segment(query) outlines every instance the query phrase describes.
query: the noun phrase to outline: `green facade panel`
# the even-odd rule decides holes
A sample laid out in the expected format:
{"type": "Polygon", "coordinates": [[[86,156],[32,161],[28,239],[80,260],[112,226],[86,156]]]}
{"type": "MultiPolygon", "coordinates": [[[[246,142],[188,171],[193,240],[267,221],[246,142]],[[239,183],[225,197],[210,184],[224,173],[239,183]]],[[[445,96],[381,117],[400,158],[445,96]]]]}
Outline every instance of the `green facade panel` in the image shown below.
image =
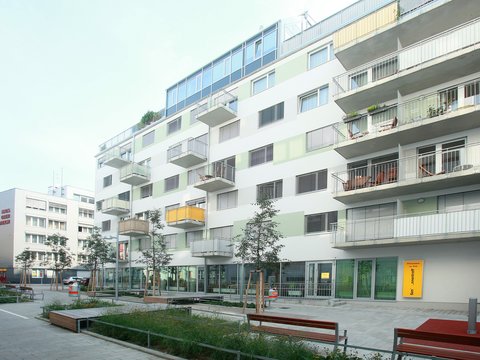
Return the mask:
{"type": "MultiPolygon", "coordinates": [[[[275,217],[275,221],[279,223],[277,229],[286,237],[296,236],[300,236],[304,234],[304,212],[296,212],[292,213],[280,214],[275,217]]],[[[244,220],[234,221],[233,226],[233,236],[241,235],[243,230],[248,222],[248,218],[244,220]]]]}
{"type": "Polygon", "coordinates": [[[303,54],[297,57],[290,61],[284,64],[277,67],[275,71],[275,79],[277,84],[287,80],[307,71],[307,65],[308,61],[307,54],[303,54]]]}
{"type": "Polygon", "coordinates": [[[274,164],[282,163],[287,161],[305,156],[306,151],[305,150],[306,146],[306,142],[305,135],[299,135],[294,137],[286,139],[282,141],[274,143],[274,154],[273,158],[274,164]]]}
{"type": "Polygon", "coordinates": [[[247,99],[249,96],[250,98],[250,91],[251,87],[250,82],[245,82],[238,87],[237,92],[238,101],[241,101],[247,99]]]}

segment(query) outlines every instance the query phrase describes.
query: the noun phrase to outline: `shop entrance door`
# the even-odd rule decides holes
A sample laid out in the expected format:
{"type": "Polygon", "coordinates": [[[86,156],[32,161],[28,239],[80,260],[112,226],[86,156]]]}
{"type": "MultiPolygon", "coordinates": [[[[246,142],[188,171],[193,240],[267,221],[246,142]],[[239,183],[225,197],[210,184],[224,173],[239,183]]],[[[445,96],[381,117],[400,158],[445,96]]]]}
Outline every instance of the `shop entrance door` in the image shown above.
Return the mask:
{"type": "Polygon", "coordinates": [[[333,266],[333,262],[316,262],[314,263],[307,263],[307,269],[306,267],[307,274],[306,278],[307,282],[306,286],[307,290],[307,297],[315,297],[328,298],[332,296],[333,273],[332,272],[333,266]]]}

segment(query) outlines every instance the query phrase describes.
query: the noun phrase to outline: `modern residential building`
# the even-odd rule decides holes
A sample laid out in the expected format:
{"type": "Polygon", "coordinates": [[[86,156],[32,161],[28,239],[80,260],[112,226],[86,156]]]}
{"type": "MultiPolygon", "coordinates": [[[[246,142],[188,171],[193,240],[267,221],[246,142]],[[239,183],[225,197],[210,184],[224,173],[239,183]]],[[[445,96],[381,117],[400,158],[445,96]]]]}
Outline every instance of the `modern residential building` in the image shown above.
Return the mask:
{"type": "Polygon", "coordinates": [[[52,257],[49,247],[44,243],[49,235],[58,234],[68,238],[68,246],[73,258],[72,269],[78,268],[82,260],[82,252],[86,239],[92,232],[94,225],[94,211],[95,205],[93,192],[69,186],[51,187],[47,194],[15,188],[0,192],[0,210],[1,214],[0,229],[0,268],[7,270],[8,281],[18,281],[20,270],[15,263],[15,257],[27,248],[35,253],[35,260],[32,270],[32,283],[39,283],[49,281],[53,274],[43,262],[52,257]]]}
{"type": "Polygon", "coordinates": [[[162,288],[174,291],[194,291],[239,294],[247,281],[250,266],[240,264],[233,254],[232,238],[239,234],[256,208],[252,205],[261,194],[277,200],[279,230],[285,235],[281,265],[268,271],[267,280],[285,298],[386,300],[432,304],[458,304],[467,302],[469,297],[480,297],[480,283],[474,278],[480,271],[480,9],[476,0],[362,0],[287,39],[281,20],[245,41],[167,89],[164,117],[145,127],[133,126],[100,146],[96,176],[97,222],[106,237],[118,238],[121,287],[143,287],[144,267],[138,262],[140,250],[149,246],[145,213],[152,209],[161,209],[166,217],[164,233],[174,258],[162,274],[162,288]]]}

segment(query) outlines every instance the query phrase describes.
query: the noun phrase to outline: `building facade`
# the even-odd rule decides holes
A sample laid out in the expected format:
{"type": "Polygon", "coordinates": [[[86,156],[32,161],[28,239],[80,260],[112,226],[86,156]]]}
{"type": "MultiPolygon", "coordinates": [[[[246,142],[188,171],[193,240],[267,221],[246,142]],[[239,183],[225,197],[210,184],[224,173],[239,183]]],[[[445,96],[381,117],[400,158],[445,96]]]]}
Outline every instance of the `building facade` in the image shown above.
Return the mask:
{"type": "Polygon", "coordinates": [[[286,260],[267,273],[267,283],[278,288],[281,297],[437,303],[464,304],[469,297],[480,297],[480,283],[473,279],[480,270],[480,81],[480,8],[475,0],[362,0],[286,40],[281,21],[261,32],[167,89],[165,116],[142,129],[135,125],[100,146],[96,176],[97,222],[107,236],[119,239],[120,279],[123,287],[142,287],[145,280],[139,252],[149,246],[145,213],[153,208],[163,210],[166,226],[164,232],[174,260],[162,273],[162,288],[174,291],[194,291],[239,294],[248,279],[249,265],[243,265],[233,256],[232,238],[239,234],[256,208],[252,204],[263,194],[277,201],[279,230],[284,234],[282,257],[286,260]]]}
{"type": "Polygon", "coordinates": [[[15,188],[0,192],[1,221],[0,226],[0,268],[7,270],[7,277],[10,282],[18,281],[20,270],[15,263],[15,257],[27,248],[34,252],[35,258],[31,274],[31,283],[41,283],[49,280],[54,275],[43,263],[52,257],[49,247],[44,244],[49,235],[59,234],[68,238],[68,246],[73,258],[72,269],[77,268],[82,261],[82,251],[85,245],[85,241],[92,232],[94,225],[94,213],[95,205],[93,192],[69,186],[48,189],[48,194],[41,193],[15,188]]]}

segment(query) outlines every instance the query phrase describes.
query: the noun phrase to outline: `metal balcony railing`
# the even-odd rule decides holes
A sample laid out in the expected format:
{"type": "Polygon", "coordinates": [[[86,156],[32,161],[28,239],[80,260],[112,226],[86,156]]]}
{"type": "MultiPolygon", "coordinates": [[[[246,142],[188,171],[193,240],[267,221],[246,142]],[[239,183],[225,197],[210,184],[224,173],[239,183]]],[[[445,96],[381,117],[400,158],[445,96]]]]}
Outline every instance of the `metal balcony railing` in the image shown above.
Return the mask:
{"type": "Polygon", "coordinates": [[[390,54],[358,67],[338,76],[334,77],[334,95],[340,95],[346,92],[354,90],[396,74],[400,74],[404,71],[421,65],[429,61],[443,57],[460,50],[480,43],[480,20],[476,19],[460,26],[449,30],[390,54]]]}
{"type": "Polygon", "coordinates": [[[105,161],[107,161],[114,158],[118,158],[122,159],[126,161],[131,161],[132,159],[132,155],[131,150],[127,151],[123,150],[122,151],[120,147],[116,147],[109,150],[105,153],[105,161]]]}
{"type": "Polygon", "coordinates": [[[199,157],[206,158],[207,154],[207,149],[208,145],[200,140],[194,138],[190,138],[173,145],[168,148],[167,153],[167,158],[169,162],[174,158],[191,153],[195,154],[199,157]]]}
{"type": "Polygon", "coordinates": [[[235,167],[229,165],[222,162],[216,162],[206,166],[202,168],[193,170],[192,176],[198,175],[198,181],[206,181],[215,178],[219,178],[227,180],[235,183],[235,167]]]}
{"type": "Polygon", "coordinates": [[[356,220],[348,220],[343,224],[334,224],[332,235],[334,244],[374,240],[382,240],[408,238],[414,238],[421,241],[423,237],[427,237],[440,236],[454,238],[461,235],[480,232],[480,209],[465,209],[457,211],[439,211],[406,215],[386,216],[368,219],[356,220]]]}
{"type": "Polygon", "coordinates": [[[342,172],[332,174],[334,181],[334,193],[345,192],[368,188],[375,190],[377,186],[398,182],[400,183],[408,180],[417,179],[452,173],[456,173],[476,167],[480,166],[480,144],[476,143],[465,146],[454,147],[403,158],[396,160],[391,160],[380,163],[359,167],[342,172]]]}
{"type": "Polygon", "coordinates": [[[102,209],[101,207],[102,212],[106,213],[117,210],[123,212],[128,212],[129,210],[129,206],[130,202],[126,200],[122,200],[117,197],[111,197],[113,198],[109,198],[102,201],[102,209]]]}

